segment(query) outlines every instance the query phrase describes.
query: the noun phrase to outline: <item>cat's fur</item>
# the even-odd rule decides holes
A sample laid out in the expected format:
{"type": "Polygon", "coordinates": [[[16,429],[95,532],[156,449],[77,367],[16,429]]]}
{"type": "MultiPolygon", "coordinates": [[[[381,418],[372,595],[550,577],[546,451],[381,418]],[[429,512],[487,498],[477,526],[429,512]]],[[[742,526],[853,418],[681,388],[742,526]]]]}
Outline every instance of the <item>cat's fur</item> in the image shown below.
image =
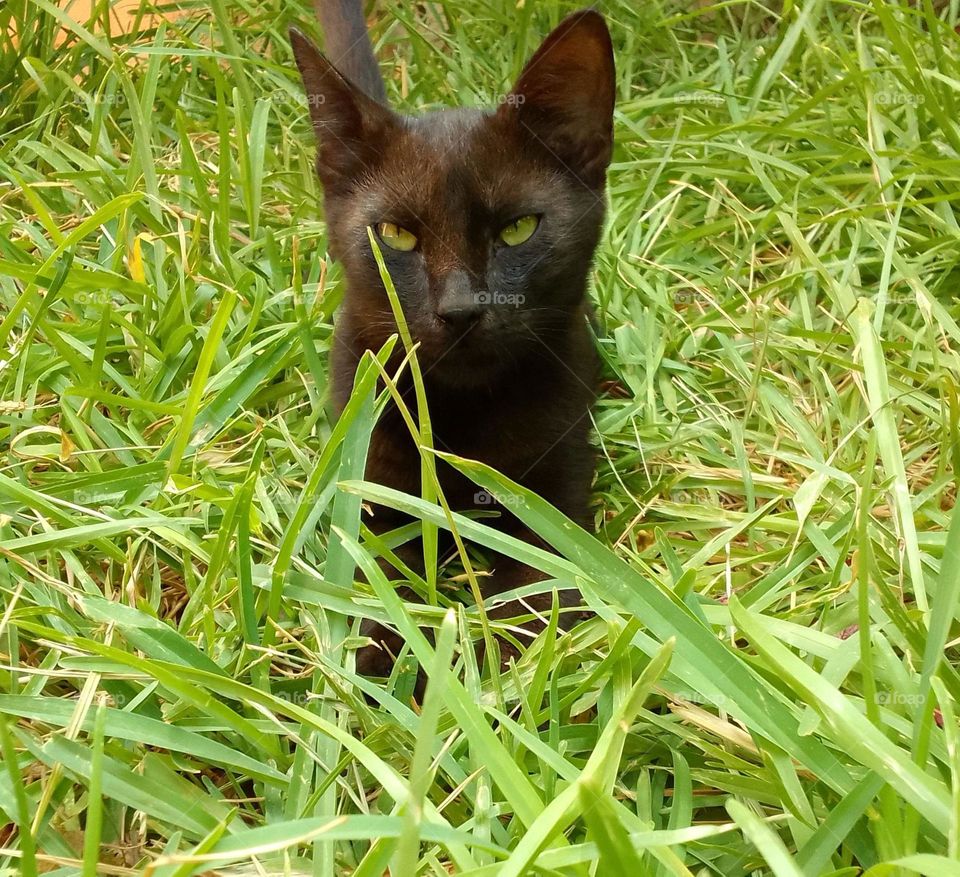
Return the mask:
{"type": "MultiPolygon", "coordinates": [[[[321,0],[329,54],[340,62],[335,66],[296,30],[290,37],[305,85],[318,142],[317,171],[322,182],[331,253],[342,262],[348,287],[335,332],[332,367],[335,402],[341,409],[349,396],[358,360],[366,350],[378,350],[397,329],[367,236],[367,228],[389,221],[416,233],[419,243],[412,253],[381,247],[418,352],[437,448],[487,463],[541,495],[581,525],[589,524],[588,499],[594,463],[588,440],[597,366],[585,299],[590,268],[603,223],[605,172],[611,156],[614,71],[610,37],[603,17],[590,9],[569,16],[549,35],[495,111],[452,109],[415,116],[399,115],[382,103],[383,88],[369,43],[347,45],[362,19],[359,2],[321,0]],[[498,231],[528,213],[541,217],[537,230],[527,242],[512,248],[499,243],[498,231]]],[[[399,411],[391,405],[376,426],[367,462],[367,479],[417,495],[420,491],[420,459],[399,411]]],[[[475,486],[443,463],[439,468],[442,490],[454,509],[492,508],[475,486]]],[[[362,672],[386,673],[400,641],[389,630],[367,626],[367,633],[386,648],[369,647],[357,659],[362,672]]],[[[537,578],[535,572],[503,557],[494,560],[494,575],[481,580],[486,595],[500,593],[537,578]]],[[[496,525],[529,540],[535,538],[504,508],[496,525]]],[[[380,532],[403,522],[387,509],[377,509],[371,522],[380,532]]],[[[507,606],[499,615],[524,614],[523,607],[507,606]]],[[[566,594],[565,605],[576,602],[576,594],[566,594]]],[[[417,409],[406,386],[411,411],[417,409]]]]}

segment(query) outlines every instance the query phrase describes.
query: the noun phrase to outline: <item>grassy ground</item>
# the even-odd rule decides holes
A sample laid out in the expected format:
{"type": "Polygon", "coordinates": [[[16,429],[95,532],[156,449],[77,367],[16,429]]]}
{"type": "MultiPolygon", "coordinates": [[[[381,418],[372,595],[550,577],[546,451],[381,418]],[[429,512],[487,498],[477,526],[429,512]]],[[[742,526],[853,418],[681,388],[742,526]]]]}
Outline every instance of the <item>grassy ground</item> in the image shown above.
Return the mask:
{"type": "MultiPolygon", "coordinates": [[[[337,266],[327,264],[305,107],[284,36],[289,23],[313,21],[304,0],[184,2],[168,26],[110,35],[99,20],[69,27],[49,0],[7,0],[0,17],[0,279],[0,873],[223,874],[407,875],[960,874],[958,609],[960,525],[955,517],[960,369],[960,153],[958,3],[786,2],[774,11],[752,3],[605,2],[618,50],[620,82],[609,228],[598,259],[595,288],[608,381],[595,413],[600,461],[595,493],[597,537],[572,531],[543,503],[473,465],[477,482],[516,497],[517,512],[557,548],[557,557],[505,545],[558,580],[579,582],[597,615],[566,636],[545,635],[501,678],[458,647],[484,627],[462,577],[442,576],[438,607],[402,606],[382,576],[354,585],[354,569],[384,549],[358,527],[360,500],[381,495],[360,478],[376,404],[367,382],[335,429],[328,416],[326,351],[341,288],[337,266]],[[410,651],[385,687],[352,674],[356,618],[388,618],[409,636],[410,651]],[[431,679],[423,709],[410,707],[417,659],[431,679]],[[417,622],[439,627],[435,648],[417,633],[417,622]]],[[[378,2],[375,33],[393,96],[407,107],[494,101],[567,3],[408,3],[378,2]]],[[[468,543],[496,544],[484,522],[455,520],[468,543]]],[[[443,511],[416,498],[390,499],[444,526],[443,511]]]]}

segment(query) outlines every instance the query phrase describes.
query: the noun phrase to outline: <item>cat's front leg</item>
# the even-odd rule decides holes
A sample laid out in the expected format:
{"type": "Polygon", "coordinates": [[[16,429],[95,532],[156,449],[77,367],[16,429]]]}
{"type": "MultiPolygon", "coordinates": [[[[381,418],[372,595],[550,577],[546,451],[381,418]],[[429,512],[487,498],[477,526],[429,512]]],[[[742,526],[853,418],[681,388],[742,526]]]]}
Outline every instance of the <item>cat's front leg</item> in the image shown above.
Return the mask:
{"type": "MultiPolygon", "coordinates": [[[[396,659],[404,644],[403,638],[392,628],[372,619],[364,619],[360,626],[360,634],[373,642],[359,649],[356,654],[356,669],[359,674],[368,677],[387,677],[391,673],[396,659]]],[[[415,540],[397,547],[394,552],[398,559],[411,570],[419,574],[423,572],[423,554],[421,540],[415,540]]],[[[406,602],[422,602],[418,594],[410,586],[401,586],[396,589],[399,596],[406,602]]],[[[395,578],[397,573],[392,564],[384,558],[378,558],[378,564],[389,580],[395,578]]]]}

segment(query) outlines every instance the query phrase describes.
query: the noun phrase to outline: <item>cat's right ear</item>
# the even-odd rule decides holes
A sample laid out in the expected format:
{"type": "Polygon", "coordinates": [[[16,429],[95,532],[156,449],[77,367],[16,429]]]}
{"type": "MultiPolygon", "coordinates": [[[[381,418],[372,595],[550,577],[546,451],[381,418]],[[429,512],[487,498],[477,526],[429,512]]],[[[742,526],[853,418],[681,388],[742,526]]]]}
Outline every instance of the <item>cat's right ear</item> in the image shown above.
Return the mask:
{"type": "Polygon", "coordinates": [[[383,146],[398,117],[390,110],[372,99],[346,79],[300,31],[292,27],[289,34],[292,48],[304,85],[311,117],[318,141],[317,170],[324,187],[329,190],[347,185],[376,163],[382,153],[383,146]]]}

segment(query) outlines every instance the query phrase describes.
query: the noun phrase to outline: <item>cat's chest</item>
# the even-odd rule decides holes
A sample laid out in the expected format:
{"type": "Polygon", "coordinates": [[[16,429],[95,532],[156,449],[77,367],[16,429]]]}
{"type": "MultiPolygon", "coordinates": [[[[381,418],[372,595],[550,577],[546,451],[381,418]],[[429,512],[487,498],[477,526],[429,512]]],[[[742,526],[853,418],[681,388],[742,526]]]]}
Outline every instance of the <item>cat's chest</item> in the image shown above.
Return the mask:
{"type": "MultiPolygon", "coordinates": [[[[433,445],[437,450],[480,461],[512,477],[520,477],[543,452],[562,435],[564,426],[556,421],[555,413],[531,399],[519,405],[506,400],[464,400],[444,405],[430,405],[433,445]]],[[[418,451],[407,426],[394,412],[388,410],[375,429],[368,458],[368,478],[407,490],[418,488],[420,469],[418,451]]]]}
{"type": "MultiPolygon", "coordinates": [[[[457,405],[430,405],[433,446],[438,450],[481,461],[504,471],[512,469],[512,464],[529,456],[544,437],[543,429],[549,429],[547,411],[537,412],[538,406],[532,403],[518,406],[499,400],[465,400],[457,405]]],[[[379,453],[403,466],[411,456],[416,457],[417,451],[406,424],[388,413],[377,426],[373,438],[374,451],[379,453]]]]}

